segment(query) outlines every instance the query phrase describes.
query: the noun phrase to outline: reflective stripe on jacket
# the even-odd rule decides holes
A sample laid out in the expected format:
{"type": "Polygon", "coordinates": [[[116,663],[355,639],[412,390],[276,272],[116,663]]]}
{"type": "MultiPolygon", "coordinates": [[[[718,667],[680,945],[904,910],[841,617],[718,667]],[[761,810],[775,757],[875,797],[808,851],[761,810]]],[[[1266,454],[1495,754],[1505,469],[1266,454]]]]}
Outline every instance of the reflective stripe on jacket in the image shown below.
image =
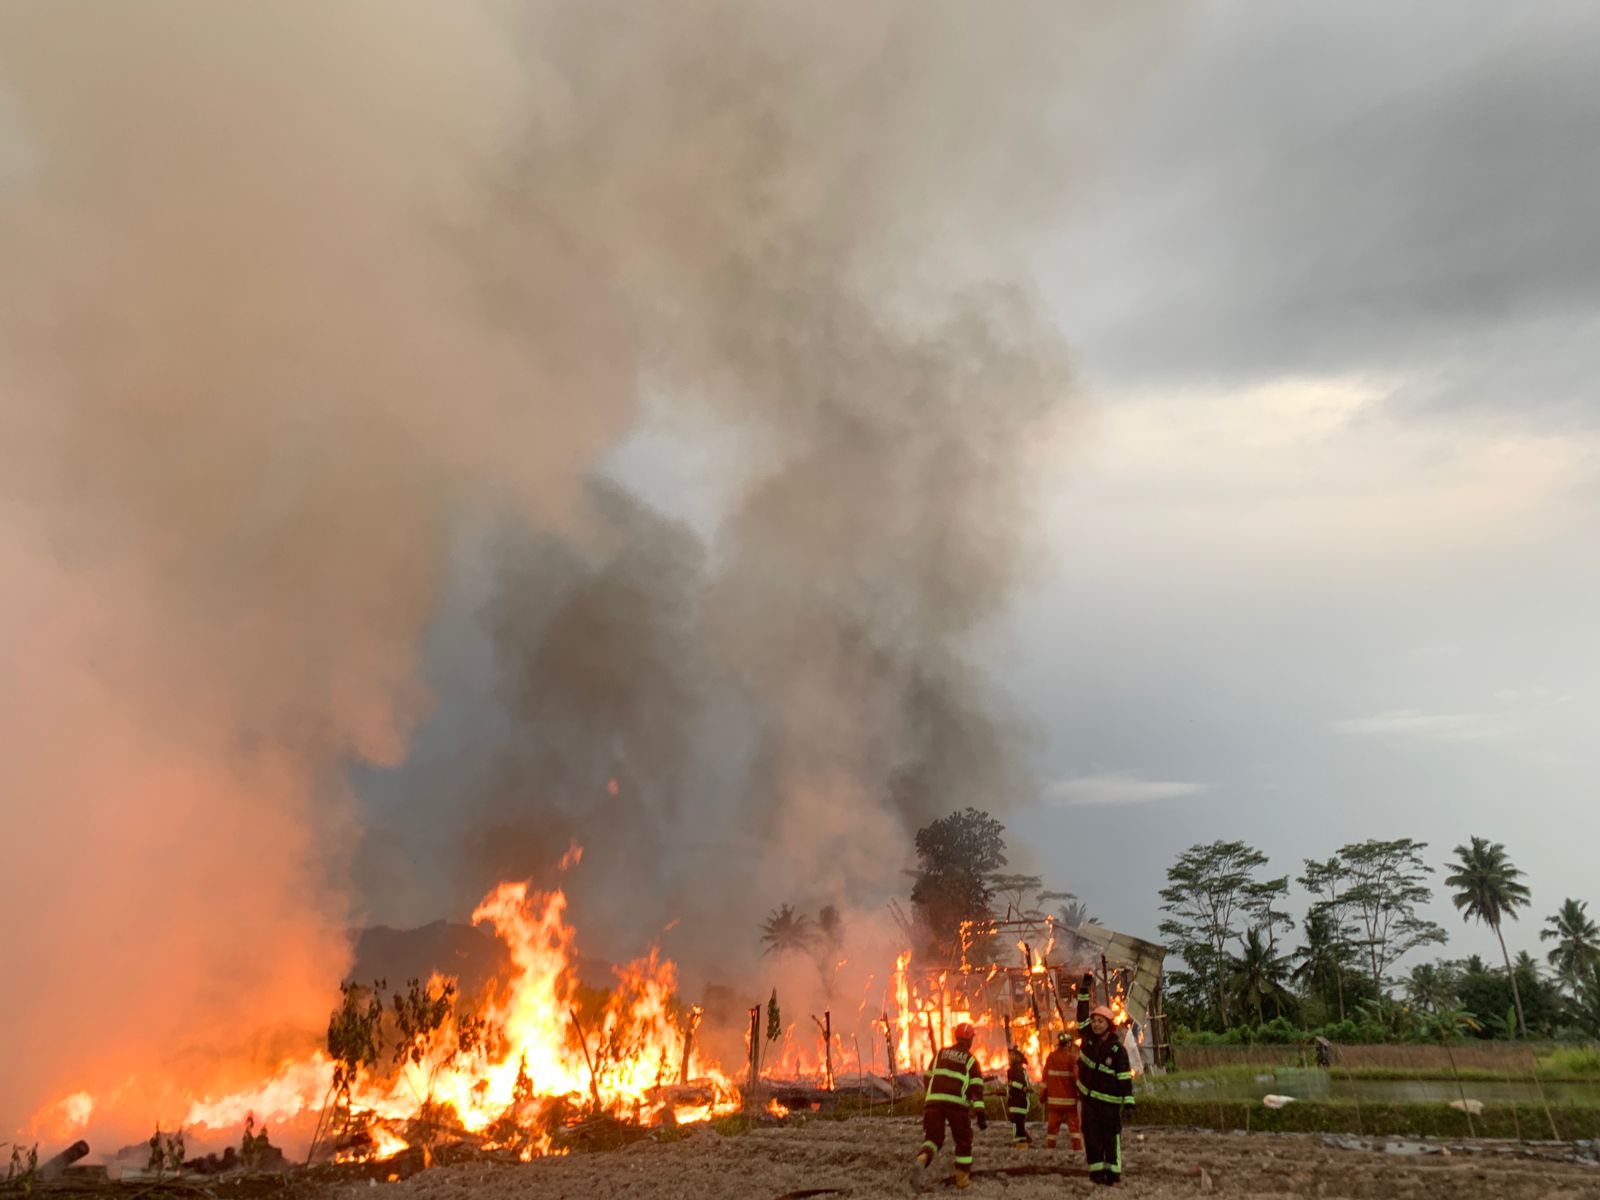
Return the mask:
{"type": "Polygon", "coordinates": [[[983,1103],[982,1089],[983,1085],[981,1069],[973,1055],[957,1046],[952,1046],[939,1051],[930,1073],[925,1103],[942,1102],[969,1104],[973,1107],[981,1107],[983,1103]]]}
{"type": "Polygon", "coordinates": [[[1008,1071],[1007,1094],[1008,1114],[1026,1116],[1031,1103],[1031,1089],[1024,1065],[1012,1065],[1008,1071]]]}
{"type": "Polygon", "coordinates": [[[1126,1050],[1113,1029],[1103,1038],[1096,1039],[1092,1034],[1086,1035],[1079,1056],[1077,1086],[1080,1095],[1111,1104],[1132,1105],[1134,1101],[1132,1081],[1133,1077],[1126,1050]]]}
{"type": "Polygon", "coordinates": [[[1077,1102],[1077,1091],[1076,1087],[1078,1054],[1077,1048],[1070,1044],[1063,1047],[1059,1046],[1048,1056],[1045,1063],[1044,1090],[1047,1104],[1054,1106],[1075,1106],[1077,1102]]]}

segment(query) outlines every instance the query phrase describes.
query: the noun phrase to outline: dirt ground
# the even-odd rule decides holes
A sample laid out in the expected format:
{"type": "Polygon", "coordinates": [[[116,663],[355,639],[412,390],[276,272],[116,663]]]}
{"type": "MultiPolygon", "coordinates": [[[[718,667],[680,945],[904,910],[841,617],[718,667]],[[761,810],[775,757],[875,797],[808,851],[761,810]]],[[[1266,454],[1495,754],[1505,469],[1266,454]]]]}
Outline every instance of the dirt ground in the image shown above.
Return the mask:
{"type": "MultiPolygon", "coordinates": [[[[705,1128],[672,1143],[641,1142],[616,1152],[580,1154],[517,1166],[478,1164],[437,1168],[402,1182],[343,1188],[334,1200],[369,1200],[379,1188],[389,1200],[586,1200],[615,1197],[639,1200],[793,1200],[806,1196],[840,1195],[859,1200],[915,1195],[907,1167],[921,1137],[914,1121],[875,1119],[762,1129],[728,1138],[705,1128]]],[[[1384,1200],[1466,1200],[1475,1196],[1503,1200],[1597,1200],[1600,1196],[1600,1166],[1538,1159],[1503,1151],[1403,1154],[1336,1148],[1315,1135],[1224,1134],[1163,1128],[1131,1129],[1125,1137],[1126,1178],[1115,1194],[1123,1200],[1196,1196],[1380,1198],[1384,1200]]],[[[1058,1151],[1012,1150],[1003,1131],[992,1127],[977,1141],[974,1184],[966,1196],[1034,1200],[1070,1193],[1101,1194],[1088,1180],[1080,1157],[1058,1151]],[[1067,1174],[1027,1174],[1039,1170],[1071,1171],[1067,1174]]],[[[948,1145],[925,1177],[925,1195],[952,1196],[952,1163],[948,1145]]]]}

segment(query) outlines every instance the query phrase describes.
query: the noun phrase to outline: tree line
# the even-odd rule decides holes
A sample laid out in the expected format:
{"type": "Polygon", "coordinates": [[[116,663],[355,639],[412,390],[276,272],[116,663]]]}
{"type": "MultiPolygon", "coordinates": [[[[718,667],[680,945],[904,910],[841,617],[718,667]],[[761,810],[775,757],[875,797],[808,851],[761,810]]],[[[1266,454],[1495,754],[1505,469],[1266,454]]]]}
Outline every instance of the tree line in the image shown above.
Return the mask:
{"type": "MultiPolygon", "coordinates": [[[[1048,919],[1071,929],[1094,921],[1086,905],[1073,893],[1045,887],[1041,875],[1007,872],[1008,858],[1003,825],[987,812],[970,807],[933,821],[916,831],[914,844],[917,866],[910,871],[910,898],[914,919],[908,932],[917,960],[958,962],[962,952],[962,927],[982,926],[997,918],[1018,918],[1042,923],[1048,919]]],[[[824,906],[815,919],[788,902],[773,910],[759,928],[759,940],[765,954],[812,954],[824,974],[843,940],[842,921],[834,905],[824,906]]],[[[1010,946],[997,947],[980,934],[965,946],[970,962],[986,961],[996,953],[1010,954],[1010,946]]]]}
{"type": "Polygon", "coordinates": [[[1446,929],[1420,914],[1434,895],[1425,843],[1410,839],[1373,839],[1347,844],[1325,860],[1306,859],[1294,880],[1309,898],[1296,946],[1286,941],[1296,927],[1288,910],[1291,876],[1268,876],[1268,857],[1244,842],[1222,840],[1190,847],[1169,867],[1161,896],[1161,933],[1181,964],[1168,971],[1167,1008],[1176,1023],[1193,1031],[1246,1032],[1272,1041],[1318,1029],[1340,1040],[1475,1033],[1480,1036],[1552,1035],[1579,1031],[1600,1037],[1600,928],[1589,918],[1585,902],[1569,898],[1545,923],[1540,939],[1554,943],[1543,966],[1523,951],[1514,962],[1505,944],[1504,925],[1531,906],[1532,894],[1501,844],[1477,836],[1455,849],[1441,880],[1463,921],[1482,923],[1496,933],[1504,969],[1488,967],[1477,955],[1418,964],[1403,978],[1394,974],[1400,960],[1414,951],[1448,942],[1446,929]]]}

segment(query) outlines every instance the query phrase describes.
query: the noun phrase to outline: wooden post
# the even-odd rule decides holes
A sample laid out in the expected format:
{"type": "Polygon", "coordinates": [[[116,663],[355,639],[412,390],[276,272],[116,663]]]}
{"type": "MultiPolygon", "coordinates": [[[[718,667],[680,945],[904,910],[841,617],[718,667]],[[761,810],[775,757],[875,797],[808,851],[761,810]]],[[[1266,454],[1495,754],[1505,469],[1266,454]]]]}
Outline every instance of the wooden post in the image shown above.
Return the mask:
{"type": "Polygon", "coordinates": [[[587,1037],[575,1008],[569,1008],[569,1014],[575,1030],[579,1036],[590,1075],[590,1088],[594,1111],[594,1115],[598,1116],[601,1111],[601,1105],[597,1082],[597,1071],[595,1063],[590,1054],[587,1037]]]}
{"type": "Polygon", "coordinates": [[[891,1104],[897,1101],[897,1086],[898,1062],[894,1044],[891,1025],[886,1010],[882,1015],[886,1048],[886,1058],[888,1069],[888,1074],[891,1090],[891,1104]]]}
{"type": "Polygon", "coordinates": [[[694,1038],[704,1011],[699,1005],[691,1006],[688,1020],[685,1026],[682,1047],[682,1056],[678,1081],[680,1085],[688,1085],[694,1038]]]}
{"type": "Polygon", "coordinates": [[[937,1058],[938,1050],[934,1037],[931,1014],[928,1010],[924,1010],[925,1027],[930,1049],[927,1069],[931,1071],[933,1065],[933,1061],[937,1058]]]}
{"type": "Polygon", "coordinates": [[[826,1090],[834,1090],[834,1076],[831,1049],[831,1011],[825,1010],[824,1017],[820,1020],[813,1014],[812,1019],[817,1026],[822,1037],[824,1050],[824,1064],[823,1085],[826,1090]]]}
{"type": "Polygon", "coordinates": [[[761,1007],[757,1005],[751,1007],[749,1011],[750,1024],[749,1033],[748,1077],[745,1093],[746,1108],[752,1107],[760,1070],[761,1030],[760,1025],[761,1007]]]}

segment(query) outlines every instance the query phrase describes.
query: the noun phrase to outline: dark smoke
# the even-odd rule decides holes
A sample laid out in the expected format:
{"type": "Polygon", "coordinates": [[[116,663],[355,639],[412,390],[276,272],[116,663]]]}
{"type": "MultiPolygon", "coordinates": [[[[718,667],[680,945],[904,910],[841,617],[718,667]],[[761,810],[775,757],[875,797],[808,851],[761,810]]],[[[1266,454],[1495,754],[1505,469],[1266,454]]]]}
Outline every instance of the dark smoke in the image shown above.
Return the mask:
{"type": "Polygon", "coordinates": [[[749,916],[789,893],[849,897],[881,887],[907,827],[959,803],[999,807],[1027,792],[1014,727],[973,658],[972,642],[1025,572],[1038,440],[1070,391],[1063,342],[1033,298],[1028,267],[1095,149],[1097,115],[1144,67],[1171,10],[1059,3],[404,3],[14,2],[0,12],[0,629],[0,784],[8,803],[4,962],[30,984],[0,992],[0,1025],[25,1033],[0,1071],[0,1127],[79,1087],[126,1114],[130,1135],[177,1114],[174,1086],[218,1087],[243,1049],[271,1059],[276,1029],[316,1030],[349,951],[337,929],[399,896],[467,905],[493,874],[539,871],[572,835],[592,846],[581,895],[620,942],[683,915],[731,948],[749,916]],[[595,477],[647,405],[684,444],[715,434],[723,520],[709,537],[595,477]],[[388,808],[359,829],[350,764],[390,767],[388,808]],[[439,706],[413,742],[432,701],[418,680],[425,647],[439,706]],[[349,889],[351,855],[364,843],[359,896],[349,889]]]}

